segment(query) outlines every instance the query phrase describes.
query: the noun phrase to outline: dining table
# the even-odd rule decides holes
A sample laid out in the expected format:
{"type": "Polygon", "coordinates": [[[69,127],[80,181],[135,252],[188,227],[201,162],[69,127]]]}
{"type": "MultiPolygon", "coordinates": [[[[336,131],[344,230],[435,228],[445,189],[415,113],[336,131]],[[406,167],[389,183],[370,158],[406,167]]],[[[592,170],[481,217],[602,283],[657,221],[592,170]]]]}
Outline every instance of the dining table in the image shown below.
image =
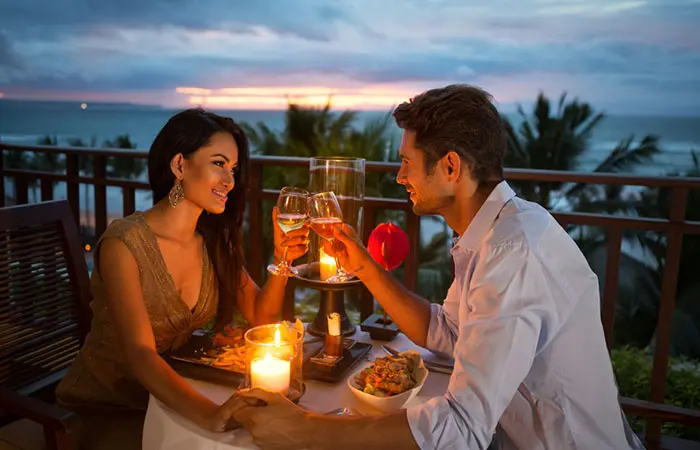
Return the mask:
{"type": "MultiPolygon", "coordinates": [[[[216,433],[205,430],[168,407],[151,395],[149,401],[143,432],[142,446],[146,450],[225,450],[240,449],[251,450],[258,449],[249,433],[243,428],[226,432],[216,433]]],[[[375,358],[386,356],[385,351],[381,348],[381,344],[387,344],[398,351],[417,350],[426,362],[432,361],[445,364],[445,360],[440,359],[429,351],[414,344],[404,335],[400,333],[390,342],[372,340],[368,333],[361,331],[358,327],[354,335],[348,338],[372,344],[370,352],[353,367],[345,373],[341,380],[331,383],[305,379],[306,391],[299,401],[299,406],[308,411],[321,414],[336,413],[342,409],[358,415],[380,415],[380,411],[362,402],[352,393],[347,380],[358,371],[370,365],[375,358]]],[[[450,375],[442,371],[430,371],[427,379],[419,393],[403,407],[408,407],[425,402],[434,397],[445,395],[448,386],[450,375]]],[[[223,404],[237,389],[233,387],[189,378],[185,378],[195,389],[217,404],[223,404]]]]}

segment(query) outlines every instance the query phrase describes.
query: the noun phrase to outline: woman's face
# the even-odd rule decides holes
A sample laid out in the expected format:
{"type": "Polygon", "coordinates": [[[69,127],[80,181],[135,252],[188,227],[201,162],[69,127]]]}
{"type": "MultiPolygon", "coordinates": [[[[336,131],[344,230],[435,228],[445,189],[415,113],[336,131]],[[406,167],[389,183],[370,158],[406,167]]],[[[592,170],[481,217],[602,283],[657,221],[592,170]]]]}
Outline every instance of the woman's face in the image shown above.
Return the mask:
{"type": "MultiPolygon", "coordinates": [[[[190,202],[210,213],[219,214],[224,212],[229,193],[235,186],[234,173],[238,165],[238,147],[232,135],[227,132],[218,132],[212,135],[209,143],[191,154],[188,159],[181,158],[181,178],[185,195],[185,200],[190,202]]],[[[173,161],[178,160],[177,155],[173,161]]]]}

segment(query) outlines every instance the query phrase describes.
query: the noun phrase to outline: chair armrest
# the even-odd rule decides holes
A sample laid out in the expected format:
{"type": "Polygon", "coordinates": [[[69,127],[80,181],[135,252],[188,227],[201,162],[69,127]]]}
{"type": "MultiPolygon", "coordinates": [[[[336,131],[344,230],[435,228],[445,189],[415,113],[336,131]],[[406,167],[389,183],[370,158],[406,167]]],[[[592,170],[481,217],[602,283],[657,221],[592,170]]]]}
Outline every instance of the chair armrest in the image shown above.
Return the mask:
{"type": "Polygon", "coordinates": [[[68,431],[70,423],[74,420],[74,414],[69,411],[52,404],[47,403],[37,399],[19,394],[13,391],[0,387],[0,403],[4,411],[36,422],[49,429],[56,430],[68,431]]]}
{"type": "Polygon", "coordinates": [[[671,422],[691,426],[700,426],[700,411],[671,405],[655,403],[637,399],[625,397],[620,397],[620,403],[625,413],[631,415],[660,420],[664,422],[671,422]]]}

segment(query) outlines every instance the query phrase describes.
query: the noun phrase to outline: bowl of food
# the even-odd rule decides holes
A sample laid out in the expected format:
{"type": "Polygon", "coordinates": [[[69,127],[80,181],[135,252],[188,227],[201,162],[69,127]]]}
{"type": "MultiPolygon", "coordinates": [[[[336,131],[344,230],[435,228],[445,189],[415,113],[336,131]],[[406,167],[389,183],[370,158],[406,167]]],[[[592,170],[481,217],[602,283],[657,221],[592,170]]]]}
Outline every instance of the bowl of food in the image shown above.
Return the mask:
{"type": "Polygon", "coordinates": [[[397,356],[388,356],[376,359],[373,365],[353,374],[348,380],[348,385],[352,393],[361,401],[385,413],[391,411],[401,409],[420,392],[428,376],[428,371],[424,366],[420,353],[414,350],[409,350],[397,356]]]}

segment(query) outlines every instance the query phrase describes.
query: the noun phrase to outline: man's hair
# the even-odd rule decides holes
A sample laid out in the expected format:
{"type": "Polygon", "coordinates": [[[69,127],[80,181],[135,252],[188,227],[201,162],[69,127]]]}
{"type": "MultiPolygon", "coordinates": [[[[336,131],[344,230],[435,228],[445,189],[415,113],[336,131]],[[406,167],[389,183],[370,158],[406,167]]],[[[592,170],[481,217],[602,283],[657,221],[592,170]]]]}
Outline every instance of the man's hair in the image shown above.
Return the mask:
{"type": "Polygon", "coordinates": [[[503,162],[507,146],[505,127],[499,113],[493,104],[491,95],[480,88],[465,84],[457,84],[425,91],[408,102],[404,102],[395,109],[393,115],[399,127],[415,133],[416,147],[424,153],[426,170],[429,174],[434,170],[435,164],[449,152],[454,151],[469,165],[474,179],[480,184],[503,180],[503,162]]]}

